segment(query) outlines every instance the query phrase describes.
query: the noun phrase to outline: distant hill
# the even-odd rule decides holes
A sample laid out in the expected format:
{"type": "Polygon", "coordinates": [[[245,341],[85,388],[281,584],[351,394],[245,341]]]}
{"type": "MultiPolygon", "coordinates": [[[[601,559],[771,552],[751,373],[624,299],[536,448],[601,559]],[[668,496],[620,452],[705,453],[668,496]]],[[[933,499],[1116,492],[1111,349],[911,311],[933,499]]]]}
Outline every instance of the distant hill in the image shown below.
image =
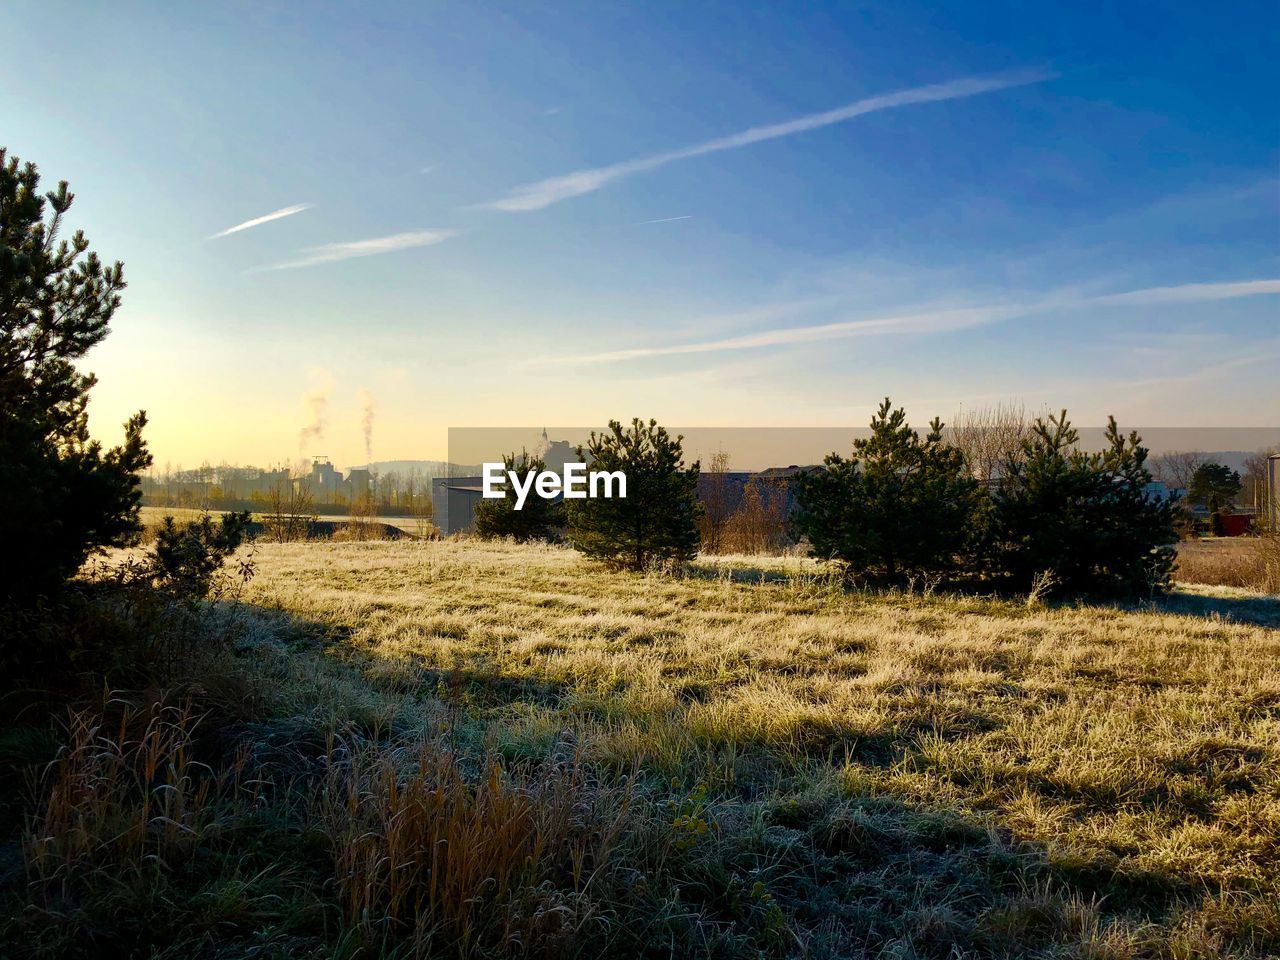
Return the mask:
{"type": "Polygon", "coordinates": [[[373,462],[363,466],[356,465],[350,469],[368,469],[382,476],[394,472],[404,475],[415,474],[424,477],[463,476],[477,476],[480,472],[480,465],[461,465],[439,460],[394,460],[373,462]]]}

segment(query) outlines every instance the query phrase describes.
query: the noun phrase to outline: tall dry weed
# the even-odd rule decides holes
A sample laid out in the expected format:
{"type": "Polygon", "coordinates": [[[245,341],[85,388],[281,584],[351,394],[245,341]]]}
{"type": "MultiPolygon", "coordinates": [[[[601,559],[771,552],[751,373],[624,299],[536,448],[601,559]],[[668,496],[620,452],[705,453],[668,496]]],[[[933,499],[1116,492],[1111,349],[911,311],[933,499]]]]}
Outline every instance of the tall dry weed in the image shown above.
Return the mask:
{"type": "Polygon", "coordinates": [[[70,714],[67,744],[45,774],[50,781],[25,839],[28,876],[46,904],[69,896],[98,870],[120,875],[170,869],[190,861],[210,830],[217,826],[216,799],[241,790],[242,763],[236,762],[216,773],[194,758],[194,737],[201,718],[189,702],[139,707],[118,698],[109,698],[105,712],[82,710],[70,714]]]}
{"type": "Polygon", "coordinates": [[[597,890],[608,881],[614,849],[626,822],[628,799],[589,780],[576,762],[563,762],[506,772],[494,761],[472,780],[454,755],[438,744],[425,742],[410,763],[399,750],[376,747],[331,750],[327,782],[318,803],[317,819],[332,840],[340,905],[347,922],[362,928],[371,940],[408,940],[417,955],[445,950],[459,955],[557,953],[589,924],[608,925],[597,890]]]}
{"type": "Polygon", "coordinates": [[[1179,545],[1175,578],[1184,582],[1241,588],[1260,592],[1280,594],[1280,533],[1268,532],[1256,537],[1222,538],[1198,541],[1187,541],[1179,545]]]}

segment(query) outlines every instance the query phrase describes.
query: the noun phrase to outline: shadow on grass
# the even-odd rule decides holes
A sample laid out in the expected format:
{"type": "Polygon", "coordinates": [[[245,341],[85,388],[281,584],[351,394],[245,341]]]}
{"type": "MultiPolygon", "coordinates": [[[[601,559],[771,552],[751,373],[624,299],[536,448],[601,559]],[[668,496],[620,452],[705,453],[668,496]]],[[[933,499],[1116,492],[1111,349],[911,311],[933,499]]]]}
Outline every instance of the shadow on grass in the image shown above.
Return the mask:
{"type": "Polygon", "coordinates": [[[825,575],[822,571],[804,572],[783,570],[763,565],[718,564],[711,562],[703,561],[689,565],[684,571],[686,578],[695,580],[753,584],[768,583],[789,583],[796,580],[809,579],[825,575]]]}
{"type": "Polygon", "coordinates": [[[414,684],[424,691],[429,691],[447,702],[461,702],[473,704],[478,707],[496,707],[518,702],[547,706],[559,704],[570,688],[565,682],[509,672],[491,671],[470,666],[449,670],[421,668],[414,671],[414,684]]]}
{"type": "Polygon", "coordinates": [[[1165,612],[1220,620],[1237,623],[1269,627],[1280,627],[1280,596],[1272,596],[1190,584],[1178,584],[1173,592],[1156,602],[1156,609],[1165,612]]]}
{"type": "MultiPolygon", "coordinates": [[[[823,583],[852,596],[889,597],[911,596],[917,598],[932,597],[945,600],[990,603],[1007,612],[1019,611],[1026,597],[1019,593],[983,592],[965,584],[945,584],[926,594],[900,588],[869,583],[843,582],[835,573],[818,568],[811,571],[801,571],[772,568],[765,565],[721,565],[703,562],[691,565],[684,574],[691,579],[746,584],[792,584],[823,583]]],[[[1117,604],[1100,601],[1098,607],[1135,611],[1149,610],[1264,627],[1280,627],[1280,595],[1266,595],[1230,588],[1177,582],[1171,592],[1150,604],[1117,604]]],[[[1070,598],[1050,601],[1049,606],[1068,608],[1079,602],[1070,598]]]]}

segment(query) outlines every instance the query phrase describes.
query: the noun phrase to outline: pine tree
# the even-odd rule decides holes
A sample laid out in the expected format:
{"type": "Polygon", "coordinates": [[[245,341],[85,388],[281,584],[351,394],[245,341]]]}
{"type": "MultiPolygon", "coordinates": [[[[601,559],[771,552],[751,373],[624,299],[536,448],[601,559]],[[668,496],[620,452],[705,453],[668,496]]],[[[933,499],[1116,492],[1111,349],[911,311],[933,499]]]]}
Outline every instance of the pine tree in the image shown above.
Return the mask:
{"type": "Polygon", "coordinates": [[[26,601],[55,592],[97,548],[126,543],[138,531],[139,472],[152,462],[141,435],[146,416],[140,412],[126,423],[124,444],[106,451],[88,436],[86,405],[95,377],[78,371],[74,364],[104,338],[125,286],[122,265],[104,266],[80,231],[67,240],[58,240],[64,217],[74,201],[65,181],[42,197],[37,169],[0,149],[0,502],[5,506],[0,512],[0,601],[26,601]]]}
{"type": "Polygon", "coordinates": [[[1102,591],[1132,596],[1147,595],[1165,591],[1169,586],[1176,553],[1173,546],[1178,539],[1175,527],[1176,505],[1173,500],[1159,497],[1149,489],[1154,480],[1146,465],[1149,454],[1136,431],[1122,435],[1113,416],[1108,418],[1106,446],[1098,458],[1101,494],[1097,525],[1100,535],[1096,548],[1100,553],[1096,570],[1102,591]]]}
{"type": "Polygon", "coordinates": [[[994,500],[993,544],[995,565],[1015,589],[1027,589],[1046,574],[1060,593],[1142,596],[1168,586],[1173,560],[1174,504],[1147,491],[1152,479],[1146,465],[1147,452],[1136,433],[1121,435],[1113,417],[1109,419],[1106,450],[1090,454],[1078,449],[1078,432],[1072,427],[1065,412],[1036,421],[1019,457],[1010,459],[994,500]]]}
{"type": "Polygon", "coordinates": [[[629,429],[612,420],[607,433],[592,434],[586,450],[578,450],[594,471],[621,471],[626,475],[627,497],[575,499],[568,501],[569,540],[580,552],[619,568],[640,570],[657,561],[687,562],[695,557],[699,541],[698,522],[700,507],[696,496],[700,464],[696,462],[686,469],[683,459],[682,436],[672,437],[654,421],[633,420],[629,429]]]}
{"type": "MultiPolygon", "coordinates": [[[[520,510],[515,510],[516,494],[513,484],[507,483],[503,499],[482,499],[474,511],[474,529],[476,534],[484,539],[511,538],[519,542],[538,540],[551,542],[558,541],[565,522],[564,502],[547,500],[531,490],[520,510]]],[[[504,470],[521,474],[522,478],[545,471],[547,467],[542,460],[524,453],[518,456],[513,453],[503,457],[504,470]]]]}
{"type": "Polygon", "coordinates": [[[1211,462],[1201,464],[1194,472],[1188,490],[1188,497],[1191,502],[1209,506],[1212,512],[1233,506],[1242,488],[1242,482],[1239,473],[1220,463],[1211,462]]]}
{"type": "Polygon", "coordinates": [[[850,576],[865,577],[893,584],[908,582],[911,578],[947,575],[960,565],[978,527],[982,506],[981,488],[968,469],[961,451],[943,441],[943,424],[936,418],[923,438],[907,424],[904,409],[893,410],[887,397],[871,421],[871,437],[855,439],[851,459],[833,453],[825,459],[826,470],[800,474],[797,479],[797,529],[809,539],[812,555],[841,562],[850,576]]]}

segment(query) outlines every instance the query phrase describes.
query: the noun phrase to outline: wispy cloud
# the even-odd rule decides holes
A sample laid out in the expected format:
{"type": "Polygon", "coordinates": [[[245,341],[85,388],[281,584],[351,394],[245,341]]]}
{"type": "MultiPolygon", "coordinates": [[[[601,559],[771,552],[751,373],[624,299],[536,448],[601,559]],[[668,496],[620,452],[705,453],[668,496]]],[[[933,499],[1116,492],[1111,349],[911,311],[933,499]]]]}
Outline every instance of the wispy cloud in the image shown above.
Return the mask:
{"type": "Polygon", "coordinates": [[[706,353],[852,338],[863,336],[951,331],[988,325],[1019,317],[1068,308],[1104,305],[1141,305],[1209,302],[1280,293],[1280,279],[1263,279],[1240,282],[1188,284],[1177,286],[1148,288],[1121,293],[1086,297],[1051,295],[1032,302],[913,312],[811,325],[773,329],[744,335],[697,342],[642,347],[575,356],[546,358],[538,362],[549,364],[578,364],[612,362],[655,357],[706,353]]]}
{"type": "Polygon", "coordinates": [[[1089,297],[1089,302],[1099,304],[1153,305],[1204,302],[1280,293],[1280,280],[1265,279],[1237,282],[1190,284],[1174,286],[1150,288],[1118,294],[1089,297]]]}
{"type": "Polygon", "coordinates": [[[964,78],[872,96],[828,111],[808,115],[781,123],[753,127],[735,134],[710,140],[691,146],[597,168],[582,170],[515,188],[506,196],[487,205],[493,208],[512,212],[538,210],[572,197],[595,191],[615,180],[656,169],[674,162],[788,136],[846,121],[865,114],[908,105],[964,98],[1049,79],[1053,74],[1038,70],[964,78]]]}
{"type": "MultiPolygon", "coordinates": [[[[1127,388],[1169,386],[1180,386],[1216,380],[1225,374],[1262,363],[1270,364],[1280,359],[1280,351],[1274,350],[1255,351],[1243,356],[1232,358],[1207,366],[1202,366],[1185,373],[1137,380],[1129,379],[1125,381],[1127,388]]],[[[1269,345],[1276,345],[1274,341],[1269,345]]]]}
{"type": "Polygon", "coordinates": [[[313,204],[297,204],[280,209],[256,218],[251,219],[219,232],[212,235],[209,239],[217,239],[262,225],[270,222],[288,217],[312,208],[313,204]]]}
{"type": "Polygon", "coordinates": [[[699,342],[636,348],[560,358],[548,358],[547,363],[575,363],[612,362],[642,358],[728,351],[884,334],[938,332],[985,325],[1023,313],[1023,308],[994,306],[915,312],[814,325],[775,329],[739,336],[699,342]]]}
{"type": "Polygon", "coordinates": [[[634,225],[643,225],[663,223],[693,219],[692,215],[677,216],[641,221],[634,225]]]}
{"type": "Polygon", "coordinates": [[[351,242],[327,244],[305,249],[299,258],[261,268],[261,270],[278,270],[304,267],[394,252],[407,249],[438,244],[456,235],[456,231],[436,229],[415,231],[351,242]]]}

